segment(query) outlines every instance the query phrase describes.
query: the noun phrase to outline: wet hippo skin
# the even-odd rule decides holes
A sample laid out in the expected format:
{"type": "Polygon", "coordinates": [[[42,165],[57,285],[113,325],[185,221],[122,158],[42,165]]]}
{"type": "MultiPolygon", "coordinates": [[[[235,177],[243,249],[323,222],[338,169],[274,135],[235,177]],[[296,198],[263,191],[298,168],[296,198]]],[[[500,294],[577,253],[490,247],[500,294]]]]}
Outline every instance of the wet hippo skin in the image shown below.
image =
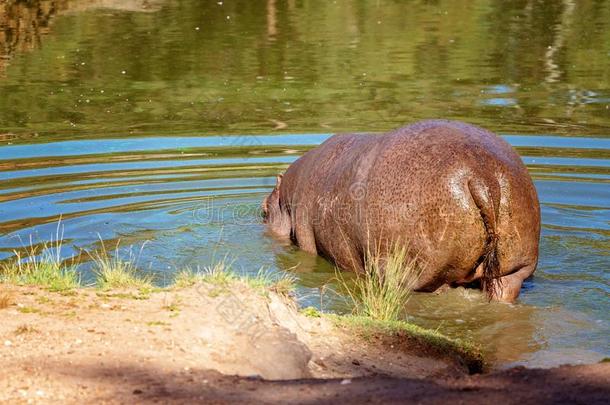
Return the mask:
{"type": "Polygon", "coordinates": [[[383,256],[400,244],[407,246],[410,258],[415,257],[422,272],[416,286],[418,291],[434,291],[444,285],[454,286],[467,285],[483,289],[490,298],[511,302],[517,298],[523,281],[534,272],[537,264],[540,229],[540,210],[536,191],[525,166],[510,145],[498,136],[484,129],[465,123],[430,119],[380,135],[358,134],[343,134],[335,135],[294,162],[278,180],[275,188],[262,204],[265,220],[270,231],[279,237],[290,238],[303,250],[326,257],[342,268],[359,272],[363,271],[365,255],[372,247],[383,256]]]}

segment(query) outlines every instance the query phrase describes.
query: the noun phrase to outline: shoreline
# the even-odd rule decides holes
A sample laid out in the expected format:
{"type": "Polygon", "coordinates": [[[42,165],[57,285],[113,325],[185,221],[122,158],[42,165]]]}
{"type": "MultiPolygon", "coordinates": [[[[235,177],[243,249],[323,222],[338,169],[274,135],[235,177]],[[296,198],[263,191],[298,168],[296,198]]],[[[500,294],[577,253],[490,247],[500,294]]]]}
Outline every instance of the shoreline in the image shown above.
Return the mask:
{"type": "Polygon", "coordinates": [[[610,363],[563,367],[545,370],[518,368],[487,374],[470,375],[466,357],[434,341],[417,339],[417,331],[406,330],[352,317],[327,316],[308,309],[298,310],[291,299],[266,287],[248,285],[242,280],[234,280],[227,284],[199,283],[184,287],[149,291],[82,288],[54,293],[40,287],[0,283],[0,355],[4,362],[0,374],[0,402],[77,402],[83,399],[114,403],[133,401],[144,402],[188,402],[202,399],[220,403],[254,399],[269,403],[288,401],[332,401],[337,396],[357,402],[384,402],[406,397],[424,402],[468,398],[480,391],[515,402],[511,389],[538,382],[528,380],[531,375],[547,385],[519,393],[532,399],[547,395],[570,398],[569,386],[586,386],[586,392],[579,390],[589,404],[607,397],[610,392],[610,363]]]}

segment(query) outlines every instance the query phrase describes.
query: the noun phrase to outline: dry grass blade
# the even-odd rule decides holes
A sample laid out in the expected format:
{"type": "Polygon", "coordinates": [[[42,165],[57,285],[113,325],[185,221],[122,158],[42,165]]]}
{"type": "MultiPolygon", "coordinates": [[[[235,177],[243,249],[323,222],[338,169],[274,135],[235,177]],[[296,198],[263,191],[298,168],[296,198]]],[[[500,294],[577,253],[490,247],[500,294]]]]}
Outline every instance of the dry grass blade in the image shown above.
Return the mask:
{"type": "Polygon", "coordinates": [[[13,297],[8,293],[4,292],[0,294],[0,310],[3,309],[7,308],[13,304],[13,297]]]}

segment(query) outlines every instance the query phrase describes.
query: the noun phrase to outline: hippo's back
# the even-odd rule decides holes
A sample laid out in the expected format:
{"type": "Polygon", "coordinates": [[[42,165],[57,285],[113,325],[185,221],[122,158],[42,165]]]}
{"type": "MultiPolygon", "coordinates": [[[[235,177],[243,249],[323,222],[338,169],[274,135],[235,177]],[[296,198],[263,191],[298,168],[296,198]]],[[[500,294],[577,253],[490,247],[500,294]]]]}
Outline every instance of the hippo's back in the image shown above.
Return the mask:
{"type": "Polygon", "coordinates": [[[347,173],[352,172],[354,165],[358,164],[362,156],[362,151],[367,150],[367,146],[375,141],[369,134],[335,134],[317,147],[307,152],[293,163],[286,171],[284,175],[285,186],[282,190],[283,199],[293,205],[308,206],[314,203],[312,196],[320,196],[338,191],[342,186],[343,182],[349,180],[347,173]]]}

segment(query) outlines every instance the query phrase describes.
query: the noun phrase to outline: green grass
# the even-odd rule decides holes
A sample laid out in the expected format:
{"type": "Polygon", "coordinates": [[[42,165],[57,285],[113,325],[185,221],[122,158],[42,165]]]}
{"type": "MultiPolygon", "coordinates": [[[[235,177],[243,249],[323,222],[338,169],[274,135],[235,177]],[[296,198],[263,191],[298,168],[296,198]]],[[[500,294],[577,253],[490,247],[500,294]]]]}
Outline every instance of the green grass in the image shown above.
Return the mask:
{"type": "Polygon", "coordinates": [[[107,299],[110,298],[126,299],[139,300],[146,300],[150,298],[150,294],[147,289],[139,289],[138,293],[124,292],[115,292],[117,293],[109,292],[98,292],[96,295],[99,297],[107,299]]]}
{"type": "Polygon", "coordinates": [[[15,257],[11,260],[0,263],[0,281],[23,285],[30,285],[41,286],[55,292],[65,292],[80,287],[80,278],[75,263],[67,264],[62,261],[60,253],[62,245],[61,239],[58,233],[57,239],[41,245],[34,245],[30,239],[30,246],[23,252],[15,251],[15,257]]]}
{"type": "Polygon", "coordinates": [[[17,310],[22,313],[39,313],[40,311],[38,308],[26,306],[25,306],[17,308],[19,309],[17,310]]]}
{"type": "MultiPolygon", "coordinates": [[[[58,292],[67,295],[74,293],[73,290],[81,286],[79,273],[76,265],[73,261],[69,263],[61,259],[62,237],[59,224],[56,238],[47,243],[35,245],[30,238],[30,246],[23,251],[14,251],[15,255],[11,260],[0,263],[0,282],[6,282],[21,285],[33,285],[45,287],[51,291],[58,292]]],[[[117,244],[114,255],[110,255],[102,242],[101,249],[89,255],[93,262],[93,270],[96,276],[96,285],[103,290],[116,289],[129,289],[136,288],[146,295],[153,290],[153,277],[149,275],[141,275],[136,266],[136,261],[130,251],[130,257],[126,260],[120,258],[117,244]]]]}
{"type": "Polygon", "coordinates": [[[153,289],[153,276],[141,274],[136,265],[136,261],[131,252],[127,260],[121,258],[119,251],[119,243],[116,244],[114,255],[110,255],[106,249],[103,241],[100,249],[89,255],[93,262],[93,271],[96,276],[96,284],[101,290],[120,289],[139,289],[145,292],[149,291],[153,289]]]}
{"type": "Polygon", "coordinates": [[[460,359],[472,374],[483,371],[485,365],[480,348],[470,343],[448,337],[436,331],[423,328],[407,322],[398,320],[384,321],[362,316],[325,314],[328,318],[332,320],[335,326],[349,330],[352,334],[369,341],[378,340],[386,346],[395,345],[393,346],[407,345],[411,348],[416,347],[426,352],[432,351],[435,355],[446,356],[460,359]]]}
{"type": "Polygon", "coordinates": [[[359,316],[368,317],[375,320],[390,321],[399,320],[410,297],[414,286],[418,280],[421,273],[414,258],[409,257],[407,248],[395,243],[388,255],[374,254],[370,252],[366,254],[365,259],[364,274],[358,274],[353,282],[346,280],[345,276],[337,270],[336,274],[341,287],[347,294],[352,303],[354,314],[359,316]]]}
{"type": "Polygon", "coordinates": [[[310,306],[300,310],[301,313],[306,316],[312,318],[318,318],[322,317],[322,313],[315,308],[310,306]]]}
{"type": "Polygon", "coordinates": [[[231,267],[233,262],[228,262],[226,257],[221,260],[214,262],[210,265],[203,267],[202,272],[197,273],[201,280],[199,281],[221,287],[228,287],[230,284],[238,279],[237,275],[233,271],[231,267]]]}
{"type": "Polygon", "coordinates": [[[198,283],[204,283],[215,287],[214,292],[217,294],[223,291],[229,291],[229,287],[235,283],[242,283],[257,291],[265,293],[271,291],[281,295],[288,295],[294,290],[295,286],[294,278],[288,275],[280,275],[260,269],[256,275],[240,275],[234,272],[232,268],[232,263],[225,258],[206,266],[199,270],[186,269],[177,273],[174,278],[173,286],[177,288],[189,287],[198,283]]]}
{"type": "Polygon", "coordinates": [[[49,297],[45,296],[40,296],[36,298],[36,302],[40,304],[48,304],[53,302],[49,297]]]}
{"type": "Polygon", "coordinates": [[[228,291],[229,286],[238,279],[237,275],[231,270],[231,263],[225,258],[195,271],[191,269],[185,269],[175,274],[173,285],[176,288],[185,288],[200,283],[208,284],[214,286],[217,294],[223,291],[228,291]]]}
{"type": "Polygon", "coordinates": [[[146,323],[147,326],[170,326],[170,323],[169,323],[162,321],[151,321],[146,323]]]}
{"type": "Polygon", "coordinates": [[[184,288],[189,287],[196,284],[199,280],[198,274],[189,269],[185,269],[180,271],[174,275],[173,287],[178,288],[184,288]]]}
{"type": "Polygon", "coordinates": [[[273,273],[264,269],[260,269],[256,275],[252,276],[250,275],[242,277],[243,281],[252,288],[264,293],[271,291],[279,295],[288,296],[295,290],[295,278],[287,274],[281,274],[273,273]]]}

